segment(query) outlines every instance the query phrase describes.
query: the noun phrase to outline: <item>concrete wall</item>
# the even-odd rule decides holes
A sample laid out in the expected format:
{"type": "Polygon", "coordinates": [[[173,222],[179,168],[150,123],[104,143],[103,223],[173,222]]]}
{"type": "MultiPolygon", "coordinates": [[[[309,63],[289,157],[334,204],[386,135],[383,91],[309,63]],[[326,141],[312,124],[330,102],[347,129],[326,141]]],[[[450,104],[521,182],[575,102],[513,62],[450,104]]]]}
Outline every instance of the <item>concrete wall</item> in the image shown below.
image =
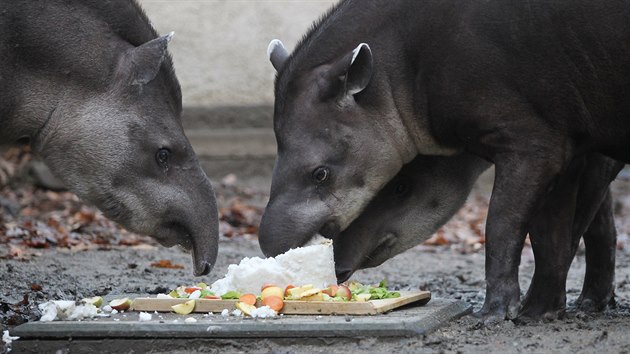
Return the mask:
{"type": "Polygon", "coordinates": [[[162,35],[174,30],[176,34],[169,46],[183,91],[184,106],[211,106],[268,105],[273,101],[273,81],[275,73],[266,56],[266,51],[269,41],[275,38],[281,39],[290,51],[315,19],[336,2],[331,0],[150,0],[139,0],[155,27],[162,35]]]}

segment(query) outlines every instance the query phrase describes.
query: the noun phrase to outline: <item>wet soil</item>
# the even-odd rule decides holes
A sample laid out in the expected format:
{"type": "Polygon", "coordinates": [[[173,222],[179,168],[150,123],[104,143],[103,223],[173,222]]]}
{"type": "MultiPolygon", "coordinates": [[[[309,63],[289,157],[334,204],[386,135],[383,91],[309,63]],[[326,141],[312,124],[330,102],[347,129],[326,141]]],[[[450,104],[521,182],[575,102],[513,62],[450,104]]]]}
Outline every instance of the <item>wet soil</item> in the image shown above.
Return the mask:
{"type": "MultiPolygon", "coordinates": [[[[259,340],[255,341],[239,340],[216,341],[210,346],[204,347],[203,352],[219,352],[290,353],[303,352],[320,353],[340,350],[345,353],[383,352],[422,353],[460,352],[465,353],[511,353],[528,352],[590,353],[595,352],[626,353],[630,352],[630,247],[627,230],[630,219],[627,209],[630,187],[629,180],[619,180],[614,187],[620,244],[617,256],[616,285],[616,307],[600,313],[585,313],[574,310],[572,305],[581,290],[585,264],[583,250],[579,251],[572,266],[567,285],[569,307],[566,316],[560,320],[517,325],[509,320],[488,328],[476,326],[476,321],[470,316],[454,321],[428,335],[414,338],[307,339],[259,340]]],[[[250,237],[221,237],[219,260],[211,274],[201,278],[192,277],[190,255],[177,248],[168,249],[155,245],[142,243],[134,246],[110,246],[107,250],[91,248],[78,250],[55,248],[36,250],[40,255],[23,259],[0,259],[0,312],[4,329],[10,329],[24,320],[35,320],[38,316],[35,304],[50,299],[79,299],[87,296],[138,293],[160,293],[180,285],[203,281],[210,282],[224,275],[229,264],[236,263],[246,256],[261,256],[257,241],[250,237]],[[160,260],[169,260],[174,264],[183,265],[183,269],[156,268],[150,265],[160,260]]],[[[352,278],[367,283],[377,282],[386,277],[392,288],[431,290],[434,297],[463,300],[479,309],[484,300],[484,252],[462,252],[462,248],[451,245],[437,247],[423,245],[414,248],[390,260],[378,267],[357,272],[352,278]]],[[[526,247],[523,252],[521,267],[521,289],[524,294],[533,273],[534,266],[531,248],[526,247]]],[[[487,196],[488,189],[483,186],[475,190],[476,194],[487,196]]],[[[191,340],[190,347],[182,349],[182,353],[199,347],[191,340]]]]}

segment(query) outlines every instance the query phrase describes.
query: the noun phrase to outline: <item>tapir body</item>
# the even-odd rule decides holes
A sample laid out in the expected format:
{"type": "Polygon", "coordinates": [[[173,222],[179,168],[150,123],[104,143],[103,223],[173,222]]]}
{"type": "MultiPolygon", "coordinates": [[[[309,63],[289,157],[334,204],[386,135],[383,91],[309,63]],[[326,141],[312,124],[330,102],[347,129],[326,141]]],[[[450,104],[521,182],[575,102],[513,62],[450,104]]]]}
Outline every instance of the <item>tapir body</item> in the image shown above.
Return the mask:
{"type": "Polygon", "coordinates": [[[490,321],[517,316],[520,306],[518,275],[520,253],[531,218],[546,195],[573,160],[593,151],[624,162],[630,160],[630,1],[539,1],[343,0],[316,23],[290,56],[278,40],[269,45],[270,58],[277,71],[274,123],[278,149],[269,202],[260,228],[260,245],[265,254],[274,255],[307,242],[316,232],[334,239],[356,219],[372,199],[402,168],[419,154],[452,156],[466,152],[494,163],[496,172],[486,227],[486,299],[477,316],[490,321]]]}
{"type": "Polygon", "coordinates": [[[218,219],[216,202],[212,188],[183,132],[181,121],[181,91],[166,48],[171,35],[159,37],[136,2],[124,0],[109,1],[91,0],[18,1],[0,0],[0,144],[8,144],[27,139],[56,176],[81,198],[96,205],[107,216],[133,231],[154,236],[161,243],[168,246],[179,244],[193,251],[194,272],[199,275],[208,273],[217,257],[218,219]]]}

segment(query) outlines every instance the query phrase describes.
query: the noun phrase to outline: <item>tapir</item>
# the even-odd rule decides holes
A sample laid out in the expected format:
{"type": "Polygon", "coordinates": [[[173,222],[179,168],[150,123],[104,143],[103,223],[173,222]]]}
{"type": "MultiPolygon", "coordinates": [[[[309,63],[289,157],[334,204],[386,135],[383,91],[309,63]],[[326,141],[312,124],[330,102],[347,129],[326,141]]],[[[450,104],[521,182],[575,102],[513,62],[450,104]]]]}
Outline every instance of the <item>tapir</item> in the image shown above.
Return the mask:
{"type": "MultiPolygon", "coordinates": [[[[581,237],[584,236],[586,247],[586,273],[582,293],[578,300],[578,307],[591,311],[600,311],[613,302],[616,236],[609,188],[609,184],[623,166],[621,163],[597,154],[590,154],[585,157],[576,159],[559,179],[556,186],[548,193],[530,221],[528,229],[535,256],[535,273],[518,319],[553,319],[564,313],[566,302],[566,277],[581,237]]],[[[379,266],[385,261],[426,240],[458,210],[466,199],[477,176],[488,167],[489,163],[473,155],[463,153],[455,157],[427,156],[420,155],[406,165],[371,201],[358,218],[334,240],[335,261],[339,281],[346,281],[355,270],[379,266]]]]}
{"type": "Polygon", "coordinates": [[[419,154],[452,156],[467,152],[494,163],[496,174],[486,222],[486,297],[482,308],[475,315],[486,322],[516,317],[520,307],[518,266],[528,224],[543,198],[574,159],[589,153],[598,153],[626,163],[630,161],[630,45],[630,1],[560,1],[342,0],[309,30],[290,55],[278,39],[269,44],[269,56],[277,72],[274,109],[274,129],[278,146],[269,202],[261,222],[259,243],[265,255],[274,255],[305,243],[316,233],[334,239],[356,219],[378,192],[409,162],[419,154]]]}
{"type": "Polygon", "coordinates": [[[218,239],[218,213],[213,189],[183,131],[181,120],[182,103],[181,90],[166,46],[173,34],[159,37],[136,1],[122,0],[109,1],[91,0],[12,1],[0,0],[0,144],[11,144],[17,141],[27,141],[57,177],[82,199],[95,205],[108,217],[134,232],[151,235],[165,246],[181,245],[192,250],[194,275],[208,274],[216,260],[218,239]]]}

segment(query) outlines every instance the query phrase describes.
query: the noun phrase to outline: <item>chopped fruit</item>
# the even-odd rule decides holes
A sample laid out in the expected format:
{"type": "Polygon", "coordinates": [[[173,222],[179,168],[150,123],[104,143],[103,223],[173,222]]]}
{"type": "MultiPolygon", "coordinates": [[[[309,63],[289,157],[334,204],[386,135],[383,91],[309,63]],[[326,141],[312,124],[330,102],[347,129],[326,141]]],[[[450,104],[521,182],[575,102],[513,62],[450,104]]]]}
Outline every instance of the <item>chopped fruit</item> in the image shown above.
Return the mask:
{"type": "Polygon", "coordinates": [[[207,295],[203,297],[204,299],[219,300],[222,298],[220,296],[212,295],[207,295]]]}
{"type": "Polygon", "coordinates": [[[324,295],[326,294],[321,293],[321,291],[314,294],[300,298],[301,301],[324,301],[324,295]]]}
{"type": "Polygon", "coordinates": [[[205,283],[201,282],[197,284],[197,288],[198,287],[201,289],[205,289],[209,286],[205,283]]]}
{"type": "Polygon", "coordinates": [[[128,298],[124,298],[122,299],[115,299],[111,301],[110,300],[109,306],[113,309],[120,311],[129,309],[132,303],[132,300],[128,298]]]}
{"type": "Polygon", "coordinates": [[[175,313],[185,315],[189,314],[194,310],[196,301],[195,300],[191,300],[184,303],[179,304],[171,306],[171,307],[175,313]]]}
{"type": "Polygon", "coordinates": [[[282,298],[277,296],[268,296],[262,300],[262,304],[269,307],[275,311],[278,312],[283,308],[284,304],[284,302],[282,298]]]}
{"type": "Polygon", "coordinates": [[[317,288],[313,288],[305,291],[300,294],[300,299],[323,293],[322,292],[322,290],[317,288]]]}
{"type": "Polygon", "coordinates": [[[94,296],[96,297],[86,298],[81,301],[87,304],[91,304],[98,308],[100,308],[103,304],[104,302],[102,297],[100,296],[94,296]]]}
{"type": "Polygon", "coordinates": [[[356,301],[363,302],[370,300],[371,295],[369,293],[366,293],[362,294],[358,294],[353,297],[356,299],[356,301]]]}
{"type": "Polygon", "coordinates": [[[267,283],[265,284],[261,287],[261,291],[262,291],[267,288],[270,287],[274,286],[273,287],[277,286],[275,284],[267,283]]]}
{"type": "Polygon", "coordinates": [[[256,300],[256,295],[249,293],[251,294],[246,294],[242,295],[239,299],[240,302],[243,302],[249,305],[255,305],[257,298],[256,300]]]}
{"type": "Polygon", "coordinates": [[[336,296],[339,286],[337,285],[330,285],[330,286],[323,290],[322,292],[332,297],[336,296]]]}
{"type": "Polygon", "coordinates": [[[284,297],[288,297],[289,295],[289,290],[296,287],[293,285],[287,285],[285,289],[284,296],[284,297]]]}
{"type": "Polygon", "coordinates": [[[242,313],[246,315],[251,316],[252,312],[256,310],[256,307],[252,305],[248,304],[244,302],[240,302],[236,303],[236,306],[242,313]]]}
{"type": "Polygon", "coordinates": [[[192,294],[194,292],[199,290],[200,292],[201,290],[201,288],[199,287],[186,287],[184,290],[184,292],[188,294],[192,294]]]}
{"type": "Polygon", "coordinates": [[[270,286],[263,289],[261,295],[261,299],[265,300],[264,299],[269,296],[276,296],[282,298],[283,298],[284,294],[284,290],[282,288],[275,286],[270,286]]]}
{"type": "Polygon", "coordinates": [[[352,293],[348,287],[344,285],[340,285],[335,296],[335,297],[340,298],[344,300],[348,301],[352,299],[352,293]]]}
{"type": "Polygon", "coordinates": [[[177,290],[172,290],[168,295],[173,298],[179,298],[179,294],[178,294],[177,290]]]}
{"type": "Polygon", "coordinates": [[[299,287],[295,287],[288,290],[289,295],[288,297],[292,299],[297,299],[301,298],[301,294],[306,291],[313,289],[313,285],[311,284],[307,284],[309,285],[304,285],[299,287]]]}

